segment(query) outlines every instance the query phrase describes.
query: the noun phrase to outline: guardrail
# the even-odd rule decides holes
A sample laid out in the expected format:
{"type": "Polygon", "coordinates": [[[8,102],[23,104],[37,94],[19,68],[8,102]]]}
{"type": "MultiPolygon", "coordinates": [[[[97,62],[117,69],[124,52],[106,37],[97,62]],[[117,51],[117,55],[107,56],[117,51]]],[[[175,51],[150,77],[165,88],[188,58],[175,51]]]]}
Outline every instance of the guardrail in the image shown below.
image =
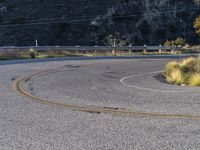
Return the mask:
{"type": "Polygon", "coordinates": [[[8,47],[0,47],[0,51],[6,51],[15,50],[24,51],[32,49],[36,51],[47,51],[51,50],[62,51],[114,51],[112,50],[121,51],[157,51],[178,51],[182,48],[173,46],[168,47],[164,46],[10,46],[8,47]]]}

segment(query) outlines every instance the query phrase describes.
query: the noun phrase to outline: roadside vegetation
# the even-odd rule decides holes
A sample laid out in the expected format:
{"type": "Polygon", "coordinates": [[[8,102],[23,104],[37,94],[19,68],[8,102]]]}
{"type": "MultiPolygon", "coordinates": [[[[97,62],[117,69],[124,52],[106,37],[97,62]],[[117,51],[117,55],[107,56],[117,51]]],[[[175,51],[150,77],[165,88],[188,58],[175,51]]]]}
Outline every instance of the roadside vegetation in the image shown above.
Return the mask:
{"type": "Polygon", "coordinates": [[[38,59],[50,58],[63,57],[77,57],[86,56],[90,57],[95,56],[122,56],[141,55],[161,55],[166,54],[164,55],[173,54],[180,54],[180,52],[162,51],[163,52],[154,51],[150,52],[146,51],[147,52],[135,51],[116,51],[118,50],[112,51],[104,51],[100,52],[96,51],[85,51],[81,52],[75,51],[55,51],[51,50],[47,51],[40,51],[36,52],[35,50],[31,49],[30,50],[24,51],[10,51],[0,52],[0,60],[4,60],[21,59],[33,59],[37,58],[38,59]]]}
{"type": "Polygon", "coordinates": [[[181,46],[181,47],[185,45],[186,45],[186,40],[184,38],[180,37],[179,37],[175,40],[170,40],[172,41],[168,40],[164,43],[164,46],[181,46]]]}
{"type": "Polygon", "coordinates": [[[79,56],[78,54],[76,55],[75,53],[63,51],[53,51],[39,52],[35,52],[37,51],[30,49],[32,50],[24,51],[11,51],[1,52],[0,55],[0,60],[5,60],[22,59],[32,59],[39,58],[37,59],[50,58],[60,57],[75,56],[79,56]]]}
{"type": "Polygon", "coordinates": [[[180,62],[175,61],[169,62],[166,66],[166,70],[163,75],[164,75],[165,80],[169,83],[179,85],[186,86],[184,85],[193,86],[200,86],[200,57],[196,58],[187,58],[183,60],[180,62]]]}

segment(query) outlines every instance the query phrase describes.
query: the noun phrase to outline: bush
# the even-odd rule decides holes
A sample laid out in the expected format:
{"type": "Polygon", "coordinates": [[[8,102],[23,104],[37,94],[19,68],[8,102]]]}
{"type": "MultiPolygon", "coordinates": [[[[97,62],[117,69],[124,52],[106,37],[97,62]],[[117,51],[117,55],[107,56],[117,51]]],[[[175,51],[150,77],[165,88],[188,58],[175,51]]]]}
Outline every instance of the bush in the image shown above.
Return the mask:
{"type": "Polygon", "coordinates": [[[200,57],[198,57],[195,62],[195,66],[194,67],[197,73],[200,73],[200,57]]]}
{"type": "Polygon", "coordinates": [[[191,86],[200,86],[200,74],[197,73],[197,74],[192,75],[189,79],[188,84],[191,86]]]}
{"type": "Polygon", "coordinates": [[[196,33],[199,34],[200,34],[200,16],[199,16],[195,19],[194,26],[195,30],[196,28],[196,33]]]}
{"type": "Polygon", "coordinates": [[[173,61],[169,63],[166,65],[166,71],[170,73],[173,69],[178,68],[180,67],[178,63],[175,61],[173,61]]]}
{"type": "Polygon", "coordinates": [[[180,85],[184,83],[184,76],[182,74],[181,70],[177,68],[174,69],[169,73],[168,74],[166,77],[167,82],[176,84],[180,85]]]}
{"type": "Polygon", "coordinates": [[[192,58],[187,58],[180,62],[173,61],[167,64],[166,66],[166,70],[164,74],[164,76],[167,82],[179,85],[186,84],[184,85],[195,86],[200,86],[200,57],[196,59],[192,58]]]}
{"type": "Polygon", "coordinates": [[[182,46],[186,45],[186,43],[185,39],[184,39],[180,37],[179,36],[176,40],[172,40],[172,41],[167,40],[164,44],[164,46],[180,46],[178,45],[182,46]]]}
{"type": "Polygon", "coordinates": [[[179,64],[181,68],[181,70],[185,73],[196,72],[196,66],[195,68],[196,64],[196,60],[193,58],[187,58],[185,59],[181,62],[179,64]]]}
{"type": "Polygon", "coordinates": [[[184,59],[183,61],[179,63],[180,65],[180,67],[182,67],[190,65],[195,63],[195,59],[191,57],[184,59]]]}
{"type": "Polygon", "coordinates": [[[186,44],[185,39],[184,39],[180,37],[179,37],[174,41],[174,45],[178,45],[177,46],[179,45],[184,46],[186,44]]]}
{"type": "Polygon", "coordinates": [[[35,57],[36,59],[36,51],[34,49],[30,49],[29,52],[30,58],[34,59],[35,57]]]}

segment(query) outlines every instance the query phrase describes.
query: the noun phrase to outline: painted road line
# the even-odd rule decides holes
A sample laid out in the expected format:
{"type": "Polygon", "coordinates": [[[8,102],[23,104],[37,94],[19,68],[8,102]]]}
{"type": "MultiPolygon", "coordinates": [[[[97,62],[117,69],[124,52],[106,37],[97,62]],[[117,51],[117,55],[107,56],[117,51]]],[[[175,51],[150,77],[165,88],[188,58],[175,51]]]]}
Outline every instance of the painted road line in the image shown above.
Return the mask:
{"type": "Polygon", "coordinates": [[[164,72],[166,70],[161,70],[157,71],[151,72],[140,74],[131,75],[121,78],[123,79],[120,79],[121,84],[127,87],[134,88],[141,90],[143,90],[155,92],[161,92],[176,93],[200,93],[200,92],[191,91],[187,91],[181,90],[182,91],[178,90],[162,90],[150,88],[140,87],[142,86],[136,86],[132,84],[127,83],[126,81],[127,79],[137,77],[146,75],[150,75],[164,72]]]}

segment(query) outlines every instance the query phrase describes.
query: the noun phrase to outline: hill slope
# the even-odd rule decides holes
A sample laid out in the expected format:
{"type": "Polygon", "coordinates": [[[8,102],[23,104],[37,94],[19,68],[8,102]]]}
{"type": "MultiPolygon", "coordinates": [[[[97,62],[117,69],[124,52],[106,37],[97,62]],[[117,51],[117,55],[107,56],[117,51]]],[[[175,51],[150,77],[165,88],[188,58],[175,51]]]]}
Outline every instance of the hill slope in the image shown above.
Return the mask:
{"type": "Polygon", "coordinates": [[[197,36],[194,31],[193,26],[193,22],[195,18],[200,12],[199,0],[180,0],[176,1],[172,0],[58,0],[60,1],[52,0],[0,0],[0,45],[34,45],[35,39],[38,39],[40,45],[101,45],[106,44],[104,40],[106,36],[115,32],[119,32],[123,38],[130,39],[135,45],[148,44],[159,44],[168,39],[173,39],[179,36],[186,38],[189,42],[193,43],[197,42],[197,36]],[[14,26],[9,26],[12,24],[18,24],[14,26]]]}

